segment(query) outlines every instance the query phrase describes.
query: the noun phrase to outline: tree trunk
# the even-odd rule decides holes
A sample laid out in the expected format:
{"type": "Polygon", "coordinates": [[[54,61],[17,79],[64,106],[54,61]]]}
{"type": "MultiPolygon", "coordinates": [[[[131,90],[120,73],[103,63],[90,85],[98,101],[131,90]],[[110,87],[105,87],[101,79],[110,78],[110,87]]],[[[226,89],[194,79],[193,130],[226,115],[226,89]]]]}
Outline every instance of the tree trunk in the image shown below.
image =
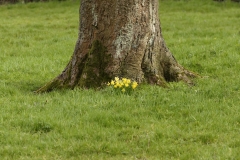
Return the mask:
{"type": "Polygon", "coordinates": [[[190,78],[196,75],[179,65],[167,47],[162,36],[160,25],[158,8],[158,0],[116,0],[112,1],[108,0],[81,0],[80,13],[80,19],[79,36],[76,44],[75,49],[70,61],[61,74],[41,88],[36,92],[45,92],[60,88],[73,88],[77,86],[85,88],[96,87],[100,87],[107,82],[117,76],[129,78],[135,80],[140,83],[143,82],[164,86],[166,81],[177,81],[181,80],[191,84],[191,80],[190,78]]]}

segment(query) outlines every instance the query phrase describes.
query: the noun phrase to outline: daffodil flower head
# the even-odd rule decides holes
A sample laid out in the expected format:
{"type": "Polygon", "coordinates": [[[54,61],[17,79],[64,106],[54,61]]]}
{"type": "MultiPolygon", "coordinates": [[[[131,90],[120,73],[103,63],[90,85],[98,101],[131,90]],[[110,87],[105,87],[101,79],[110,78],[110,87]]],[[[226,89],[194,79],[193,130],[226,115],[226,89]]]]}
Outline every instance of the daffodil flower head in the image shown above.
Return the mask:
{"type": "Polygon", "coordinates": [[[112,80],[110,81],[112,82],[108,82],[107,85],[113,87],[114,89],[115,90],[120,92],[121,93],[129,93],[135,89],[138,85],[139,84],[135,81],[131,81],[131,79],[126,78],[122,78],[116,77],[112,80]]]}
{"type": "Polygon", "coordinates": [[[123,83],[126,83],[127,82],[127,78],[122,78],[123,83]]]}
{"type": "Polygon", "coordinates": [[[118,77],[115,77],[115,80],[116,82],[120,80],[119,79],[118,77]]]}
{"type": "Polygon", "coordinates": [[[132,89],[135,89],[138,85],[138,84],[135,80],[132,84],[132,89]]]}
{"type": "Polygon", "coordinates": [[[113,79],[111,82],[111,85],[114,85],[115,83],[113,79]]]}

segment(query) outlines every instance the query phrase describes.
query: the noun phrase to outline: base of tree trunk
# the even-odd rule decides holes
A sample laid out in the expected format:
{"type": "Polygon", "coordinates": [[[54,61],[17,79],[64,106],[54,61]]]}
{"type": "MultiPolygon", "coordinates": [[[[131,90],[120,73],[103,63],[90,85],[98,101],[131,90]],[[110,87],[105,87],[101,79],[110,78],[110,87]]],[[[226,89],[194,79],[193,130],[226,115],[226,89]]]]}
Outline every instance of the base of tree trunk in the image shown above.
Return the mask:
{"type": "Polygon", "coordinates": [[[167,86],[167,82],[178,81],[183,81],[188,84],[192,84],[192,78],[198,75],[183,68],[176,60],[167,47],[162,36],[159,18],[158,5],[158,0],[144,1],[138,1],[120,0],[112,1],[106,0],[96,1],[81,0],[80,14],[81,15],[79,31],[79,35],[72,58],[62,73],[54,79],[36,91],[36,93],[48,92],[55,89],[68,88],[73,89],[74,87],[89,88],[100,88],[106,85],[106,83],[117,77],[131,79],[140,83],[145,83],[163,86],[167,86]]]}
{"type": "MultiPolygon", "coordinates": [[[[147,83],[151,85],[157,85],[161,87],[167,87],[167,83],[170,82],[177,82],[181,81],[185,83],[190,86],[192,86],[194,85],[193,80],[194,78],[199,77],[201,77],[199,75],[195,73],[185,69],[182,67],[177,66],[175,69],[171,69],[170,73],[166,73],[167,75],[171,75],[171,79],[175,79],[174,80],[168,81],[166,81],[165,77],[164,77],[157,75],[150,75],[141,83],[147,83]]],[[[97,86],[82,86],[77,83],[75,84],[77,85],[70,85],[72,84],[68,83],[67,84],[68,80],[62,79],[61,76],[59,76],[57,77],[46,84],[34,92],[37,93],[43,93],[48,92],[59,89],[74,89],[75,87],[86,88],[104,88],[106,85],[108,81],[109,83],[111,79],[114,79],[114,77],[106,79],[106,81],[100,83],[102,84],[97,86]]]]}
{"type": "MultiPolygon", "coordinates": [[[[68,84],[64,84],[64,81],[57,77],[56,78],[46,84],[37,90],[33,92],[36,93],[43,93],[50,92],[54,90],[63,89],[74,89],[74,88],[79,85],[73,86],[72,86],[68,84]]],[[[185,83],[190,86],[192,86],[194,85],[193,80],[193,78],[200,77],[198,74],[191,72],[185,69],[184,69],[182,73],[180,73],[176,78],[175,76],[176,80],[175,82],[177,82],[181,81],[185,83]]],[[[161,87],[167,87],[167,82],[163,77],[155,76],[151,76],[148,80],[150,85],[157,85],[161,87]]],[[[103,88],[106,86],[107,82],[110,82],[110,80],[103,83],[102,84],[102,85],[96,88],[103,88]]],[[[114,79],[113,77],[112,79],[114,79]]],[[[84,88],[86,88],[85,86],[84,88]]]]}
{"type": "MultiPolygon", "coordinates": [[[[106,86],[107,82],[109,82],[116,77],[123,78],[129,78],[138,82],[139,83],[146,83],[152,85],[157,85],[161,87],[167,87],[167,83],[170,82],[177,82],[181,81],[191,86],[194,85],[193,80],[194,78],[199,77],[201,76],[198,74],[188,70],[183,67],[179,64],[177,62],[174,57],[170,57],[168,63],[164,63],[164,72],[160,75],[154,74],[150,72],[146,72],[144,73],[144,77],[142,79],[138,79],[131,77],[119,75],[108,75],[100,74],[102,75],[97,75],[93,72],[90,74],[94,77],[90,78],[87,78],[82,71],[87,70],[86,64],[88,64],[89,58],[85,57],[83,61],[79,64],[76,66],[79,66],[78,71],[78,73],[74,73],[73,77],[72,75],[71,77],[71,63],[69,63],[63,72],[58,76],[34,92],[36,93],[40,93],[49,92],[53,90],[62,89],[74,89],[75,87],[86,88],[103,88],[106,86]]],[[[91,72],[91,67],[87,73],[89,74],[90,70],[91,72]]]]}

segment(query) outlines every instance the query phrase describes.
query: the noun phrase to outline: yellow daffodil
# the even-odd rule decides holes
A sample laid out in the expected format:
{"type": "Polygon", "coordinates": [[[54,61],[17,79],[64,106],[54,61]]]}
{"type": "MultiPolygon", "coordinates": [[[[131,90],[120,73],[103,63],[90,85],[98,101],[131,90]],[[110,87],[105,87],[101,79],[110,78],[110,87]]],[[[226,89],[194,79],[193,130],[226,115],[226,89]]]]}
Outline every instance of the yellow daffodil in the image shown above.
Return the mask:
{"type": "Polygon", "coordinates": [[[124,87],[124,83],[122,82],[120,82],[119,85],[120,89],[123,85],[124,87]]]}
{"type": "Polygon", "coordinates": [[[127,78],[123,78],[121,79],[117,77],[115,77],[113,81],[112,79],[111,82],[108,82],[107,85],[110,86],[114,87],[116,90],[122,91],[120,92],[124,93],[126,92],[127,93],[132,90],[134,90],[138,85],[139,84],[135,81],[131,81],[131,80],[127,78]]]}
{"type": "Polygon", "coordinates": [[[132,89],[135,89],[137,86],[138,84],[135,80],[132,84],[132,89]]]}
{"type": "Polygon", "coordinates": [[[114,84],[118,87],[120,87],[120,83],[118,81],[114,84]]]}
{"type": "Polygon", "coordinates": [[[113,79],[111,82],[111,85],[114,85],[115,83],[113,79]]]}
{"type": "Polygon", "coordinates": [[[115,80],[116,82],[120,80],[119,79],[118,77],[115,77],[115,80]]]}

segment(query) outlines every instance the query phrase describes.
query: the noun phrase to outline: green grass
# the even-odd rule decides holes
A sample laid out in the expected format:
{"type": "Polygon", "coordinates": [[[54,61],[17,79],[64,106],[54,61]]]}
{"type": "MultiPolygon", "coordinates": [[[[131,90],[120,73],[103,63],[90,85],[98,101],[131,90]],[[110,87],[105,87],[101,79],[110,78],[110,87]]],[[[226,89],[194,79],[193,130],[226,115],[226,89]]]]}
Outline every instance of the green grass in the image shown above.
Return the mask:
{"type": "Polygon", "coordinates": [[[160,11],[163,34],[168,46],[179,62],[187,68],[200,74],[205,78],[197,79],[195,87],[189,87],[181,83],[171,83],[168,89],[152,86],[141,85],[132,95],[116,94],[109,88],[99,91],[78,89],[57,91],[46,94],[37,95],[32,92],[39,87],[61,72],[71,57],[78,34],[78,14],[79,2],[73,1],[57,3],[59,2],[21,4],[0,6],[0,107],[0,159],[29,159],[33,160],[42,159],[64,159],[128,159],[240,159],[240,107],[240,85],[239,81],[240,55],[240,21],[239,4],[230,2],[222,3],[213,2],[209,0],[192,0],[186,1],[162,0],[160,4],[160,11]]]}

